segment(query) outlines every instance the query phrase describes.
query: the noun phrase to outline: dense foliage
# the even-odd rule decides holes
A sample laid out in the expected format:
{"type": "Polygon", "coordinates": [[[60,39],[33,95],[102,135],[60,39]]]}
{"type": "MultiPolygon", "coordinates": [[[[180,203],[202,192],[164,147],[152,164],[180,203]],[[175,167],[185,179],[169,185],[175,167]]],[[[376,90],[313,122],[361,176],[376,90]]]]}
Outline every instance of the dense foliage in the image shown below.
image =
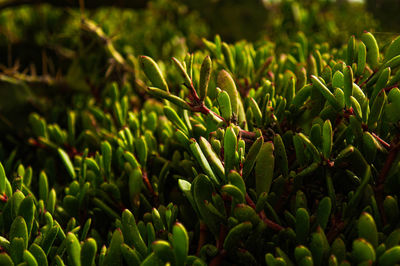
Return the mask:
{"type": "MultiPolygon", "coordinates": [[[[3,11],[0,20],[10,19],[0,43],[17,49],[2,67],[0,90],[0,248],[0,265],[225,265],[394,265],[400,262],[400,89],[400,36],[387,41],[361,29],[339,30],[345,21],[356,16],[349,6],[331,8],[331,3],[284,1],[268,8],[279,10],[269,33],[254,43],[240,41],[228,44],[218,35],[212,40],[201,37],[209,30],[204,22],[196,22],[202,14],[191,12],[180,2],[156,1],[147,9],[139,11],[104,10],[86,11],[86,16],[73,9],[56,9],[50,6],[26,7],[3,11]],[[328,15],[314,16],[319,12],[341,18],[328,23],[328,15]],[[35,31],[37,21],[45,21],[47,26],[35,31]],[[135,24],[138,29],[125,32],[125,26],[135,24]],[[32,51],[23,49],[31,39],[32,51]],[[118,38],[112,35],[123,27],[118,38]],[[286,29],[279,32],[279,25],[286,25],[286,29]]],[[[369,15],[355,17],[363,21],[369,15]]]]}

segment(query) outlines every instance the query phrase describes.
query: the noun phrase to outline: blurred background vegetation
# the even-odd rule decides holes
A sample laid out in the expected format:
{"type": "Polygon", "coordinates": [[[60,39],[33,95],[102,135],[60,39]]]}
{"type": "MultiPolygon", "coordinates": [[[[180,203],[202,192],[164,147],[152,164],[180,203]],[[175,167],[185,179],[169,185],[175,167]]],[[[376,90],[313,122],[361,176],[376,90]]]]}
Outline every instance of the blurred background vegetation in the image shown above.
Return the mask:
{"type": "Polygon", "coordinates": [[[34,64],[38,75],[44,71],[65,73],[73,59],[81,52],[86,53],[94,48],[88,35],[82,28],[81,21],[82,16],[96,23],[112,41],[116,48],[123,56],[145,54],[160,59],[166,59],[202,47],[201,37],[212,38],[218,33],[226,42],[235,42],[243,39],[254,42],[266,39],[272,39],[279,44],[284,45],[288,37],[300,31],[304,32],[308,38],[318,42],[327,41],[332,45],[339,46],[344,43],[349,35],[360,35],[365,29],[380,33],[380,38],[390,38],[396,35],[400,26],[395,20],[399,20],[400,0],[366,0],[366,2],[341,0],[206,0],[199,1],[187,0],[137,0],[133,1],[121,0],[117,1],[69,0],[0,0],[0,64],[4,67],[11,67],[17,63],[22,70],[34,64]],[[43,66],[43,57],[47,58],[47,67],[43,66]]]}
{"type": "Polygon", "coordinates": [[[310,43],[325,43],[330,46],[338,48],[347,42],[349,35],[359,36],[364,30],[372,31],[383,46],[399,32],[399,21],[400,0],[366,0],[366,2],[341,0],[187,0],[119,0],[115,1],[99,0],[0,0],[0,128],[3,133],[0,137],[0,142],[15,145],[23,141],[23,134],[29,112],[35,111],[43,115],[50,121],[64,121],[65,108],[79,108],[83,98],[89,95],[99,97],[103,88],[111,81],[123,82],[130,79],[133,89],[139,93],[144,90],[140,79],[134,78],[138,75],[137,56],[144,54],[159,60],[169,60],[172,56],[183,58],[186,53],[204,48],[202,38],[212,39],[218,33],[225,42],[235,42],[243,40],[254,42],[255,46],[269,40],[274,41],[278,53],[289,47],[289,39],[302,30],[310,43]]]}

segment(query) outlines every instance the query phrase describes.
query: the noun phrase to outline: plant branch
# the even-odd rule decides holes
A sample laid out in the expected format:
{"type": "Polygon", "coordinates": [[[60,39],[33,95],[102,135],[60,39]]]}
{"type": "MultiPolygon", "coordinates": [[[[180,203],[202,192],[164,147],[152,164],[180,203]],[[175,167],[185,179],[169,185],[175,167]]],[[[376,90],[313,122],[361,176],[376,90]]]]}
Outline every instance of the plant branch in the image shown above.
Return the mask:
{"type": "Polygon", "coordinates": [[[206,241],[207,228],[206,224],[202,221],[198,222],[200,223],[199,238],[197,247],[196,256],[198,256],[202,247],[206,241]]]}
{"type": "Polygon", "coordinates": [[[147,188],[153,197],[156,198],[157,196],[156,192],[154,190],[148,177],[147,172],[144,168],[143,170],[143,174],[142,176],[144,183],[145,183],[147,188]]]}
{"type": "Polygon", "coordinates": [[[327,234],[327,237],[328,243],[332,243],[333,241],[341,232],[346,226],[346,223],[342,221],[336,222],[336,220],[334,220],[331,228],[327,234]]]}
{"type": "MultiPolygon", "coordinates": [[[[267,218],[265,213],[263,209],[259,214],[258,214],[261,219],[267,226],[275,231],[280,231],[284,229],[285,228],[280,225],[267,218]]],[[[256,208],[256,206],[255,204],[248,194],[247,192],[245,198],[248,205],[254,209],[256,208]]]]}
{"type": "Polygon", "coordinates": [[[378,180],[378,186],[383,185],[385,181],[386,177],[389,172],[396,157],[400,150],[400,142],[398,142],[395,144],[390,145],[390,151],[388,156],[385,162],[384,166],[381,171],[378,180]]]}
{"type": "Polygon", "coordinates": [[[383,220],[383,224],[386,224],[386,214],[385,214],[383,202],[384,202],[384,184],[387,176],[400,150],[400,142],[395,143],[394,145],[395,140],[390,146],[391,148],[388,156],[382,169],[378,178],[377,185],[375,188],[375,195],[379,210],[383,220]]]}
{"type": "Polygon", "coordinates": [[[387,142],[382,139],[377,135],[373,132],[371,132],[371,133],[376,140],[387,149],[390,149],[391,146],[387,142]]]}

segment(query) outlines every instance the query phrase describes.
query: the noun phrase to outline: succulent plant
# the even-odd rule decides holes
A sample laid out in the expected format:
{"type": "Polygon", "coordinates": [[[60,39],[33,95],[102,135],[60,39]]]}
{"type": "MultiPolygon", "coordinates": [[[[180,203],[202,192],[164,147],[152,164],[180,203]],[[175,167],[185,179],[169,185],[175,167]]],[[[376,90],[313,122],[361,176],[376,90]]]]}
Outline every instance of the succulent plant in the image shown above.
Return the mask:
{"type": "MultiPolygon", "coordinates": [[[[368,31],[341,41],[350,32],[336,30],[348,22],[338,10],[333,11],[335,21],[329,24],[330,3],[286,1],[267,5],[277,15],[271,20],[269,40],[263,39],[254,44],[245,41],[229,44],[218,35],[212,40],[203,39],[200,45],[198,35],[205,35],[206,26],[180,2],[159,0],[143,11],[105,10],[79,13],[72,10],[65,12],[50,6],[9,9],[0,14],[0,20],[9,21],[3,31],[2,48],[27,40],[48,51],[55,51],[62,56],[51,55],[46,66],[46,53],[31,58],[34,64],[38,59],[52,73],[20,72],[2,66],[0,96],[0,265],[221,265],[400,265],[400,89],[400,36],[386,44],[368,31]],[[133,23],[147,26],[115,38],[111,35],[125,25],[133,23]],[[65,72],[62,78],[50,76],[55,71],[52,61],[65,72]],[[30,29],[38,20],[49,26],[36,31],[30,29]],[[174,17],[176,24],[164,23],[164,16],[174,17]],[[72,93],[67,97],[59,92],[59,88],[72,93]],[[95,23],[111,16],[101,27],[95,23]],[[50,39],[47,31],[58,33],[50,39]],[[187,47],[196,51],[186,55],[187,47]],[[320,33],[308,36],[318,28],[320,33]],[[323,16],[313,16],[321,10],[323,16]],[[135,58],[138,52],[147,54],[135,58]]],[[[232,12],[223,10],[231,18],[232,12]]]]}
{"type": "Polygon", "coordinates": [[[327,265],[393,265],[400,262],[399,200],[400,184],[399,126],[400,92],[398,88],[400,59],[399,37],[381,51],[373,35],[366,31],[360,38],[350,37],[347,45],[334,50],[325,44],[308,43],[305,34],[299,33],[288,53],[276,54],[274,44],[267,41],[257,46],[244,42],[228,45],[217,36],[214,41],[203,40],[206,49],[160,65],[147,55],[139,58],[142,72],[137,75],[147,83],[146,94],[140,96],[130,84],[109,84],[98,98],[89,98],[73,109],[65,110],[65,121],[57,124],[36,113],[29,115],[30,134],[29,145],[36,164],[32,167],[15,160],[16,150],[0,164],[0,227],[1,265],[202,265],[206,264],[327,265]],[[135,102],[146,99],[140,110],[135,108],[135,102]]]}
{"type": "MultiPolygon", "coordinates": [[[[335,51],[316,45],[309,50],[304,35],[299,34],[298,50],[288,54],[275,55],[268,43],[255,50],[250,44],[229,45],[216,38],[215,42],[204,41],[208,50],[215,58],[213,68],[216,78],[214,82],[202,77],[209,75],[209,57],[205,57],[196,75],[196,61],[200,66],[201,54],[188,55],[183,63],[173,59],[181,76],[181,84],[176,95],[165,89],[149,87],[149,93],[172,104],[165,114],[175,127],[175,137],[201,168],[194,178],[181,177],[178,183],[201,221],[214,237],[213,254],[202,258],[212,264],[221,262],[255,264],[264,262],[268,265],[294,264],[309,265],[376,263],[381,266],[399,263],[398,244],[387,246],[386,241],[397,235],[398,221],[398,203],[399,117],[395,110],[400,110],[397,72],[400,54],[397,38],[388,46],[384,55],[380,54],[377,42],[371,33],[365,32],[358,41],[352,36],[345,48],[335,51]],[[173,107],[177,114],[169,115],[173,107]],[[188,120],[186,112],[192,113],[188,120]]],[[[152,86],[156,86],[163,75],[149,57],[141,57],[143,68],[152,86]]]]}

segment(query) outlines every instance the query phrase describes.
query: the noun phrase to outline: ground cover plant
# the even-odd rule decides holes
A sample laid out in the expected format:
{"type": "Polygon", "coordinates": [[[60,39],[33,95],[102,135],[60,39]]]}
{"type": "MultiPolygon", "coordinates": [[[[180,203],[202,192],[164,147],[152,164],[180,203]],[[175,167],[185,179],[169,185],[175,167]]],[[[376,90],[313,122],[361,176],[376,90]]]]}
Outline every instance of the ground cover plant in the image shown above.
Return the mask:
{"type": "Polygon", "coordinates": [[[94,20],[81,16],[82,43],[90,43],[101,58],[93,63],[88,58],[95,58],[95,53],[81,53],[68,68],[68,79],[62,79],[5,69],[1,75],[1,125],[2,131],[0,153],[0,265],[343,265],[400,265],[400,214],[399,203],[400,181],[400,36],[383,44],[369,31],[346,37],[343,44],[315,39],[300,31],[288,33],[276,41],[266,38],[255,43],[240,41],[229,44],[218,35],[212,39],[201,38],[201,45],[191,53],[166,49],[165,53],[158,51],[159,42],[150,48],[135,48],[155,54],[132,56],[122,40],[118,45],[94,20]],[[17,122],[19,117],[25,117],[25,122],[17,122]],[[177,57],[164,58],[172,53],[177,57]]]}

